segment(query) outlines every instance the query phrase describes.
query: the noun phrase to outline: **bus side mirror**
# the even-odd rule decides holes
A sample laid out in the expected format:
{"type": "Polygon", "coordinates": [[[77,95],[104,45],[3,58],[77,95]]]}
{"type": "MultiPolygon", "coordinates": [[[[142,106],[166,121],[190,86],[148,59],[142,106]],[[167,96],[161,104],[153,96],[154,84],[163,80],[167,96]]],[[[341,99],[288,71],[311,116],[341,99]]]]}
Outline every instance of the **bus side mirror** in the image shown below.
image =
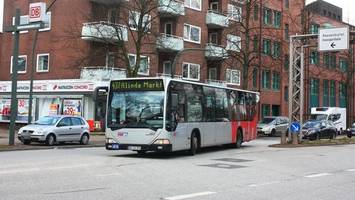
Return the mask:
{"type": "Polygon", "coordinates": [[[176,111],[178,107],[178,94],[171,94],[171,100],[172,110],[176,111]]]}

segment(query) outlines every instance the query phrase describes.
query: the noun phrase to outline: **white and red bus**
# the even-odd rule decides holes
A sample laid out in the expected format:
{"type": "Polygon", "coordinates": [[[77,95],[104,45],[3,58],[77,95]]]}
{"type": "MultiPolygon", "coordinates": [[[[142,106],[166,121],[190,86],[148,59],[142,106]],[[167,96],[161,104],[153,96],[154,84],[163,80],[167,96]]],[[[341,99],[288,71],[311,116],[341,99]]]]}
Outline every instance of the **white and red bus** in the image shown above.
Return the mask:
{"type": "Polygon", "coordinates": [[[110,84],[107,107],[106,138],[106,150],[132,150],[142,154],[148,151],[162,151],[169,152],[173,151],[188,150],[193,156],[199,148],[225,144],[234,144],[236,148],[241,146],[243,142],[247,142],[256,138],[257,113],[257,106],[259,99],[259,93],[226,87],[222,87],[184,80],[163,77],[159,78],[138,78],[115,80],[111,81],[110,84]]]}

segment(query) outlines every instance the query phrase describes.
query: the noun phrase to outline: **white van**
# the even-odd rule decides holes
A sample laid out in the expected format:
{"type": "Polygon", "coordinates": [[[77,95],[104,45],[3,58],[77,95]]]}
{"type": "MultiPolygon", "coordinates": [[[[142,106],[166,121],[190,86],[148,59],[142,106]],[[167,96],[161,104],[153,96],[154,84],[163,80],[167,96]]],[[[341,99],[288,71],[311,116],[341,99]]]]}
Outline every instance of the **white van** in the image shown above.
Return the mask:
{"type": "Polygon", "coordinates": [[[338,132],[340,133],[344,130],[346,130],[346,108],[334,107],[315,107],[311,108],[311,119],[318,120],[328,120],[333,122],[338,132]]]}

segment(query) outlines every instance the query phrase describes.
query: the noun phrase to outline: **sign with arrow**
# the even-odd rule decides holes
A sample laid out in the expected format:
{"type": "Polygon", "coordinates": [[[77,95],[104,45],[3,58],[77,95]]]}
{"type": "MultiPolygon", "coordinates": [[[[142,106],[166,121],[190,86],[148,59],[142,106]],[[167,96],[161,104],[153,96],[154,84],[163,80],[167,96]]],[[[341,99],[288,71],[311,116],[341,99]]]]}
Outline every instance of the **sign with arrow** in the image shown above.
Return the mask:
{"type": "Polygon", "coordinates": [[[319,45],[318,47],[319,51],[333,51],[348,50],[349,48],[349,28],[347,27],[341,27],[343,28],[338,28],[320,29],[319,32],[319,45]]]}

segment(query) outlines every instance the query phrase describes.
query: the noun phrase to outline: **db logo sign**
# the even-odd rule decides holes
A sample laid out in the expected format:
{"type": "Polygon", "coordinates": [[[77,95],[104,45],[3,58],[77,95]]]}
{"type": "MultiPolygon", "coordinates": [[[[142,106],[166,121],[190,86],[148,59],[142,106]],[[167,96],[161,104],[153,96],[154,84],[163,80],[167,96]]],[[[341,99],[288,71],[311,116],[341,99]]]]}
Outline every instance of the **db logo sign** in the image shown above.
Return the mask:
{"type": "Polygon", "coordinates": [[[40,18],[41,16],[41,7],[39,6],[35,6],[37,7],[32,7],[30,11],[30,18],[40,18]]]}
{"type": "Polygon", "coordinates": [[[35,22],[39,22],[44,21],[45,11],[46,13],[46,4],[41,2],[42,3],[31,3],[29,9],[29,19],[30,23],[35,22]]]}

